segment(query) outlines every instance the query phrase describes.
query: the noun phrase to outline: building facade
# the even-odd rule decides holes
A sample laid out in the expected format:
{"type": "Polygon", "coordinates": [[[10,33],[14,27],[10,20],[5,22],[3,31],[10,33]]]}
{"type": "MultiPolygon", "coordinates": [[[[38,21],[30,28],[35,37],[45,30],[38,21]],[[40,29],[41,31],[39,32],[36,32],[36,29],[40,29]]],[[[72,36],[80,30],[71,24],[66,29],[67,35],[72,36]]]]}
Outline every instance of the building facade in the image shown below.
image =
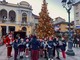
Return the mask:
{"type": "Polygon", "coordinates": [[[54,23],[55,24],[62,22],[66,22],[64,21],[66,20],[60,17],[56,17],[54,23]]]}
{"type": "Polygon", "coordinates": [[[78,2],[73,5],[74,7],[74,19],[75,29],[80,29],[80,1],[78,2]]]}
{"type": "Polygon", "coordinates": [[[61,32],[68,32],[68,27],[67,29],[68,23],[69,22],[59,22],[61,23],[54,24],[55,28],[56,28],[58,29],[54,31],[58,31],[59,30],[61,32]]]}
{"type": "Polygon", "coordinates": [[[4,35],[10,32],[11,31],[17,31],[21,30],[26,32],[27,35],[29,35],[33,33],[33,30],[35,26],[35,22],[34,19],[35,21],[35,16],[32,12],[32,7],[28,2],[22,1],[19,3],[15,4],[9,3],[4,0],[2,1],[0,1],[0,32],[1,34],[0,35],[4,35]]]}
{"type": "Polygon", "coordinates": [[[64,21],[66,20],[60,17],[56,17],[53,25],[54,25],[54,27],[55,31],[59,31],[58,30],[62,32],[65,32],[69,29],[65,28],[68,26],[68,23],[64,21]]]}

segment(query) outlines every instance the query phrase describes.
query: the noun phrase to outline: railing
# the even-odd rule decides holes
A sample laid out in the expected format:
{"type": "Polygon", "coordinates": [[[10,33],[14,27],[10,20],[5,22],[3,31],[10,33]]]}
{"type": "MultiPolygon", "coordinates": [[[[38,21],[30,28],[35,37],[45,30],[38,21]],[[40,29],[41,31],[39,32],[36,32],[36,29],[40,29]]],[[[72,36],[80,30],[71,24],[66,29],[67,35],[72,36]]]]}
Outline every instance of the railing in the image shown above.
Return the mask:
{"type": "Polygon", "coordinates": [[[0,18],[0,22],[3,23],[15,23],[16,21],[15,20],[5,19],[0,18]]]}
{"type": "Polygon", "coordinates": [[[21,23],[22,26],[33,26],[33,23],[29,22],[25,23],[27,22],[21,23]]]}
{"type": "Polygon", "coordinates": [[[11,24],[17,24],[23,26],[33,26],[35,24],[32,22],[28,22],[16,21],[14,19],[14,21],[7,19],[0,19],[0,23],[11,24]]]}

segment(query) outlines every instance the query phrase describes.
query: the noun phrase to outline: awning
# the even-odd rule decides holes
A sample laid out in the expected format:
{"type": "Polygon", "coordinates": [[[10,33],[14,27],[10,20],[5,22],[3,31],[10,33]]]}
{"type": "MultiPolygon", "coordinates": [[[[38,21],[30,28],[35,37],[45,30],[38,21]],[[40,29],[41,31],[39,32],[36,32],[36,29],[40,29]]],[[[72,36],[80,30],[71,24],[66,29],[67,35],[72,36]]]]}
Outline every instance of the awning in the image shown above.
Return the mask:
{"type": "Polygon", "coordinates": [[[80,29],[80,26],[76,26],[76,29],[80,29]]]}

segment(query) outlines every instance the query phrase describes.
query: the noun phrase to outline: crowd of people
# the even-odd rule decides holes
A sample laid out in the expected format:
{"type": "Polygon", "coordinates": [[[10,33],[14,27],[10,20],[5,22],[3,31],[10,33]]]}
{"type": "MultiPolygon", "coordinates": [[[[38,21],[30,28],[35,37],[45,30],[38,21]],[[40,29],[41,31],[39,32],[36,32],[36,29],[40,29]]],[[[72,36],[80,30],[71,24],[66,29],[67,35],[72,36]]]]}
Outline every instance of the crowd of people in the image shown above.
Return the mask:
{"type": "Polygon", "coordinates": [[[80,34],[74,34],[73,37],[73,47],[77,47],[76,48],[80,47],[80,34]]]}
{"type": "Polygon", "coordinates": [[[37,60],[40,58],[38,57],[44,58],[50,60],[59,59],[60,60],[60,56],[59,55],[61,51],[62,53],[62,55],[65,60],[66,58],[66,52],[65,54],[66,47],[67,43],[66,45],[66,41],[63,35],[62,37],[60,36],[54,36],[56,37],[52,36],[47,37],[39,39],[38,40],[37,36],[33,35],[31,37],[27,37],[27,35],[25,38],[21,38],[20,36],[15,37],[15,39],[13,38],[13,34],[9,33],[11,34],[7,34],[9,35],[5,37],[7,38],[4,39],[4,43],[6,44],[7,50],[7,56],[8,58],[12,57],[11,52],[12,52],[12,48],[14,48],[14,60],[18,60],[17,56],[18,58],[18,55],[20,59],[23,59],[24,55],[25,54],[27,58],[31,58],[31,60],[37,60]]]}

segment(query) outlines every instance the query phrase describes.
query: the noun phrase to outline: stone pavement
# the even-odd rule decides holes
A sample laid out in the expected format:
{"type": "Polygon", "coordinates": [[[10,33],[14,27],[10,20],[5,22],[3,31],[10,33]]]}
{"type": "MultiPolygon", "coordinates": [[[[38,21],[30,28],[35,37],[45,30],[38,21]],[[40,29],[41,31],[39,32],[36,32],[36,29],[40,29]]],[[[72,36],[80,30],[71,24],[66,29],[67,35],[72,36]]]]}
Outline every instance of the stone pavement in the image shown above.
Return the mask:
{"type": "MultiPolygon", "coordinates": [[[[6,52],[6,46],[4,45],[2,46],[0,46],[0,60],[10,60],[14,60],[12,56],[10,59],[9,59],[5,56],[7,55],[6,52]]],[[[80,60],[80,48],[73,48],[74,52],[75,52],[75,56],[67,56],[66,60],[80,60]]],[[[24,59],[22,60],[31,60],[28,58],[24,57],[24,59]]],[[[60,52],[60,56],[61,60],[63,60],[62,55],[60,52]]],[[[42,58],[41,58],[38,60],[47,60],[42,58]]],[[[12,55],[13,56],[15,55],[13,54],[14,52],[13,50],[12,55]]],[[[20,59],[19,58],[19,60],[20,60],[20,59]]]]}

